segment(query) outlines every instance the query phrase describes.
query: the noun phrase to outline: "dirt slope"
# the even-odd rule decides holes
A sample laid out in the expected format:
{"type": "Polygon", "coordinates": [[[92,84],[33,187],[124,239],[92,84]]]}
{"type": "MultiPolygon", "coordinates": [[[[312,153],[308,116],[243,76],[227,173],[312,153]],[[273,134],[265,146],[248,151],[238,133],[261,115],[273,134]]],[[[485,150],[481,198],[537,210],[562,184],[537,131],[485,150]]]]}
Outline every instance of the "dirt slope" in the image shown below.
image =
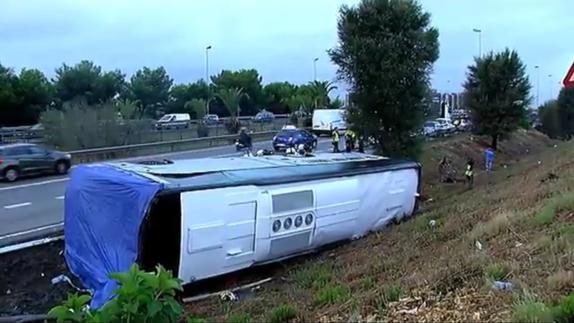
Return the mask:
{"type": "Polygon", "coordinates": [[[441,157],[447,154],[461,170],[468,155],[476,160],[478,169],[482,168],[483,141],[465,136],[428,144],[422,160],[424,171],[426,201],[421,214],[409,221],[330,251],[286,263],[284,269],[274,275],[275,280],[235,303],[212,299],[187,305],[187,311],[197,316],[219,321],[370,321],[497,321],[516,318],[516,303],[525,297],[550,303],[573,290],[574,240],[574,217],[570,211],[574,209],[574,198],[560,195],[573,189],[574,183],[574,145],[570,143],[555,143],[536,132],[519,132],[500,145],[494,174],[488,175],[478,170],[475,189],[469,190],[462,184],[438,184],[436,167],[441,157]],[[493,290],[491,279],[506,280],[513,284],[513,291],[493,290]]]}

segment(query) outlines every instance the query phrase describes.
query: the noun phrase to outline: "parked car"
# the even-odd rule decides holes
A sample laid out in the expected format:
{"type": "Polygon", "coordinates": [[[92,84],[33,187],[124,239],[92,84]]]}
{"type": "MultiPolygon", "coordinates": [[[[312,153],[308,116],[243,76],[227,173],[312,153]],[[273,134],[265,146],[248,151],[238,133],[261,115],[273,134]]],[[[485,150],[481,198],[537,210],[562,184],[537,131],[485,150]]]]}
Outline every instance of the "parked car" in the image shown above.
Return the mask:
{"type": "Polygon", "coordinates": [[[297,145],[303,144],[308,149],[315,149],[317,146],[317,136],[313,134],[308,131],[302,129],[298,129],[292,126],[290,127],[285,126],[276,136],[273,137],[273,147],[276,152],[284,151],[292,145],[299,146],[297,145]]]}
{"type": "Polygon", "coordinates": [[[19,178],[23,176],[46,173],[57,174],[66,174],[71,166],[71,157],[68,153],[50,150],[41,147],[33,144],[11,144],[7,145],[0,145],[0,178],[10,182],[14,182],[19,178]]]}
{"type": "Polygon", "coordinates": [[[429,137],[433,137],[439,135],[440,135],[441,131],[437,122],[433,121],[428,121],[424,123],[422,133],[425,136],[429,137]]]}
{"type": "Polygon", "coordinates": [[[438,118],[434,121],[437,123],[438,129],[444,134],[448,134],[452,133],[456,131],[456,128],[449,119],[443,118],[438,118]]]}
{"type": "Polygon", "coordinates": [[[208,114],[204,116],[202,120],[203,124],[208,125],[216,125],[220,123],[220,119],[219,119],[218,115],[212,114],[208,114]]]}
{"type": "Polygon", "coordinates": [[[252,120],[253,122],[260,123],[273,122],[273,121],[275,117],[273,113],[263,110],[255,115],[252,120]]]}
{"type": "Polygon", "coordinates": [[[155,126],[157,130],[164,129],[177,129],[188,128],[191,120],[190,115],[186,113],[176,113],[172,114],[167,114],[163,116],[156,122],[155,126]]]}

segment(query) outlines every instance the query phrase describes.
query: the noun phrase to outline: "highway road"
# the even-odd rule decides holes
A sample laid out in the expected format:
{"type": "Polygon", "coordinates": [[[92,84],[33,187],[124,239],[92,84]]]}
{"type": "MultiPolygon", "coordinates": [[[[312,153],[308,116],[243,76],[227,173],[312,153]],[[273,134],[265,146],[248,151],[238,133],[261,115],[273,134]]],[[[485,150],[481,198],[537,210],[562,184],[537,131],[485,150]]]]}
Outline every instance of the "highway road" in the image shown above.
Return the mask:
{"type": "MultiPolygon", "coordinates": [[[[20,180],[14,184],[0,183],[0,237],[12,236],[24,231],[33,231],[63,221],[64,196],[68,178],[67,176],[52,176],[20,180]]],[[[128,161],[143,160],[152,158],[164,158],[173,160],[198,158],[239,156],[241,153],[236,152],[234,146],[224,146],[190,151],[127,159],[128,161]]],[[[316,152],[327,152],[330,148],[330,139],[320,139],[316,152]]],[[[254,150],[271,148],[270,142],[254,143],[254,150]]]]}

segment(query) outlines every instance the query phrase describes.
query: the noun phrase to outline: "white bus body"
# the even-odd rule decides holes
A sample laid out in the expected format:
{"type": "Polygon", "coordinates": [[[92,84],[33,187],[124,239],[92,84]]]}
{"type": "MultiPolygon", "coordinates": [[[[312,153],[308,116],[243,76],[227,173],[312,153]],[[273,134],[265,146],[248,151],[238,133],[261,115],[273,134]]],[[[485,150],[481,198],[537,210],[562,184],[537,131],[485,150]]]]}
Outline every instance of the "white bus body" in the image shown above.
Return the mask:
{"type": "Polygon", "coordinates": [[[317,134],[329,133],[336,127],[341,131],[345,131],[347,127],[346,118],[345,114],[346,110],[342,109],[315,109],[313,113],[312,122],[312,131],[317,134]]]}

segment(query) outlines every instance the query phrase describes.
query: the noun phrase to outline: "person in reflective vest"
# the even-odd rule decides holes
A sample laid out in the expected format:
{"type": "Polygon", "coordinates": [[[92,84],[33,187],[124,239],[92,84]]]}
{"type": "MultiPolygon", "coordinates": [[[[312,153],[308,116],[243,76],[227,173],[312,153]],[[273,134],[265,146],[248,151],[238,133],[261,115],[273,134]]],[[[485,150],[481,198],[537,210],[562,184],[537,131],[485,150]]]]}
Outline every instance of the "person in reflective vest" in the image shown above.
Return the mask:
{"type": "Polygon", "coordinates": [[[474,163],[473,159],[469,158],[466,165],[465,175],[467,182],[467,183],[471,189],[473,187],[474,177],[474,163]]]}
{"type": "Polygon", "coordinates": [[[338,153],[339,151],[339,134],[338,129],[336,126],[332,131],[332,139],[333,151],[334,153],[338,153]]]}
{"type": "Polygon", "coordinates": [[[347,129],[345,133],[345,140],[346,152],[349,153],[352,151],[355,145],[355,134],[351,129],[347,129]]]}

